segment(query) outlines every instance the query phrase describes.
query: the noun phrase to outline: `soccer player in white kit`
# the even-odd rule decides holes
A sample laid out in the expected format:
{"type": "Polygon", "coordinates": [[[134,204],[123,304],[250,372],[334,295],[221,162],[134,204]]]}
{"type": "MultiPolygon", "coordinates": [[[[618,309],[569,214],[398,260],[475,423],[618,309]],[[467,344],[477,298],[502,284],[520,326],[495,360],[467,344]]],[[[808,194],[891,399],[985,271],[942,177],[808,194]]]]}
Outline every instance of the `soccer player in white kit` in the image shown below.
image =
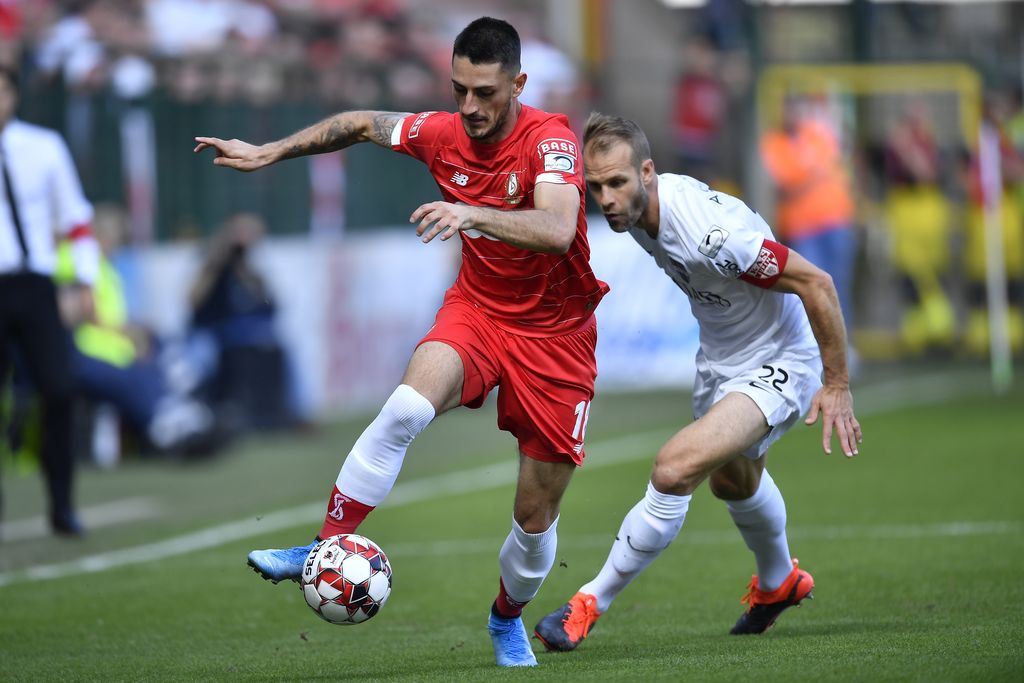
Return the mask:
{"type": "Polygon", "coordinates": [[[681,529],[693,491],[707,478],[714,496],[724,500],[758,567],[743,601],[749,606],[730,632],[734,634],[763,633],[783,611],[809,597],[814,579],[790,555],[786,534],[786,509],[781,493],[764,467],[768,448],[806,413],[807,425],[823,419],[823,450],[830,454],[833,433],[846,457],[856,456],[863,435],[853,410],[846,361],[846,333],[837,295],[829,275],[776,241],[767,223],[741,201],[684,175],[656,174],[645,134],[634,122],[594,112],[588,120],[584,137],[584,168],[587,187],[615,232],[628,232],[687,295],[701,332],[693,397],[694,421],[674,435],[658,452],[644,498],[625,516],[602,570],[567,603],[539,621],[534,632],[549,650],[574,650],[619,593],[669,545],[681,529]]]}

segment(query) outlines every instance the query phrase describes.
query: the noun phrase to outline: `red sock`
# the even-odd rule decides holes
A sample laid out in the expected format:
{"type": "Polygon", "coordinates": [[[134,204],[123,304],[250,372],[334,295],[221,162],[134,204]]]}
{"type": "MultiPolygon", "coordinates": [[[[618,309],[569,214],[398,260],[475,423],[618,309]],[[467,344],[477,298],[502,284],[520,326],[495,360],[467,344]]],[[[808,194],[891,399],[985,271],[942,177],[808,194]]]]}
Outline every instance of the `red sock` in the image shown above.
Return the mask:
{"type": "Polygon", "coordinates": [[[522,602],[518,602],[510,598],[505,589],[502,579],[499,577],[499,591],[498,596],[495,602],[495,608],[500,616],[504,618],[515,618],[521,616],[524,607],[530,601],[522,602]]]}
{"type": "Polygon", "coordinates": [[[354,533],[357,528],[374,507],[366,505],[340,492],[335,484],[327,508],[327,513],[319,537],[324,539],[334,535],[354,533]]]}

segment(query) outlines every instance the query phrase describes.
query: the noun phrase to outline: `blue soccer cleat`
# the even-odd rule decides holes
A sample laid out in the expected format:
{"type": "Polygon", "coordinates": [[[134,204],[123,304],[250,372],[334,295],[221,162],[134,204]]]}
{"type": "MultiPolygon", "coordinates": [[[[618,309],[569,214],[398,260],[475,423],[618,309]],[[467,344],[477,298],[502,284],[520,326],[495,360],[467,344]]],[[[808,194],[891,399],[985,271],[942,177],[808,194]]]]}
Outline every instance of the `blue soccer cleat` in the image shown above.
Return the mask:
{"type": "Polygon", "coordinates": [[[284,580],[299,581],[306,560],[310,552],[319,541],[314,540],[310,545],[281,549],[254,550],[248,554],[247,564],[265,579],[275,584],[284,580]]]}
{"type": "Polygon", "coordinates": [[[537,661],[531,648],[527,633],[520,617],[508,619],[497,616],[492,611],[488,623],[488,627],[495,653],[497,665],[502,667],[537,666],[537,661]]]}

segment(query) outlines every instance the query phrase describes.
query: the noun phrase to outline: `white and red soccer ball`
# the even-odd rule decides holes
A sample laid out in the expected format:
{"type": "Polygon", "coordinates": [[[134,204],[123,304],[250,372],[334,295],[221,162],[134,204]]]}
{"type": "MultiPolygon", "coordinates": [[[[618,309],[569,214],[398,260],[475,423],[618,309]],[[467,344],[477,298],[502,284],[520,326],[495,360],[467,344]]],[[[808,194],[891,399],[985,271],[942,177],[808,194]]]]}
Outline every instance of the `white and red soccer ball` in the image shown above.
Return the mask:
{"type": "Polygon", "coordinates": [[[309,554],[304,566],[300,583],[307,604],[323,619],[334,624],[359,624],[373,617],[386,602],[390,594],[392,585],[392,568],[384,552],[372,541],[358,534],[342,534],[325,539],[317,544],[309,554]]]}

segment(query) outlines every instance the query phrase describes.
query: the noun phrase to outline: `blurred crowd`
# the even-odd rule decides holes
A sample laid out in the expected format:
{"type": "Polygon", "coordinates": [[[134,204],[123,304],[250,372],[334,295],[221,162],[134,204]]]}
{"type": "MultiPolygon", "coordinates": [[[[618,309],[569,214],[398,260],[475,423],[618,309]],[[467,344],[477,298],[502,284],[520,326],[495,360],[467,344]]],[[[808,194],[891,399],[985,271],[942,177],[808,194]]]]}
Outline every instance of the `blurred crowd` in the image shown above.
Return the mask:
{"type": "Polygon", "coordinates": [[[445,94],[447,48],[433,14],[423,9],[415,11],[391,0],[63,0],[6,0],[0,4],[0,37],[6,62],[13,63],[24,49],[22,69],[32,78],[61,80],[70,92],[85,93],[111,89],[125,99],[141,98],[158,88],[183,102],[213,98],[225,101],[245,100],[253,103],[312,98],[334,104],[343,92],[347,106],[378,106],[390,102],[434,104],[445,94]]]}

